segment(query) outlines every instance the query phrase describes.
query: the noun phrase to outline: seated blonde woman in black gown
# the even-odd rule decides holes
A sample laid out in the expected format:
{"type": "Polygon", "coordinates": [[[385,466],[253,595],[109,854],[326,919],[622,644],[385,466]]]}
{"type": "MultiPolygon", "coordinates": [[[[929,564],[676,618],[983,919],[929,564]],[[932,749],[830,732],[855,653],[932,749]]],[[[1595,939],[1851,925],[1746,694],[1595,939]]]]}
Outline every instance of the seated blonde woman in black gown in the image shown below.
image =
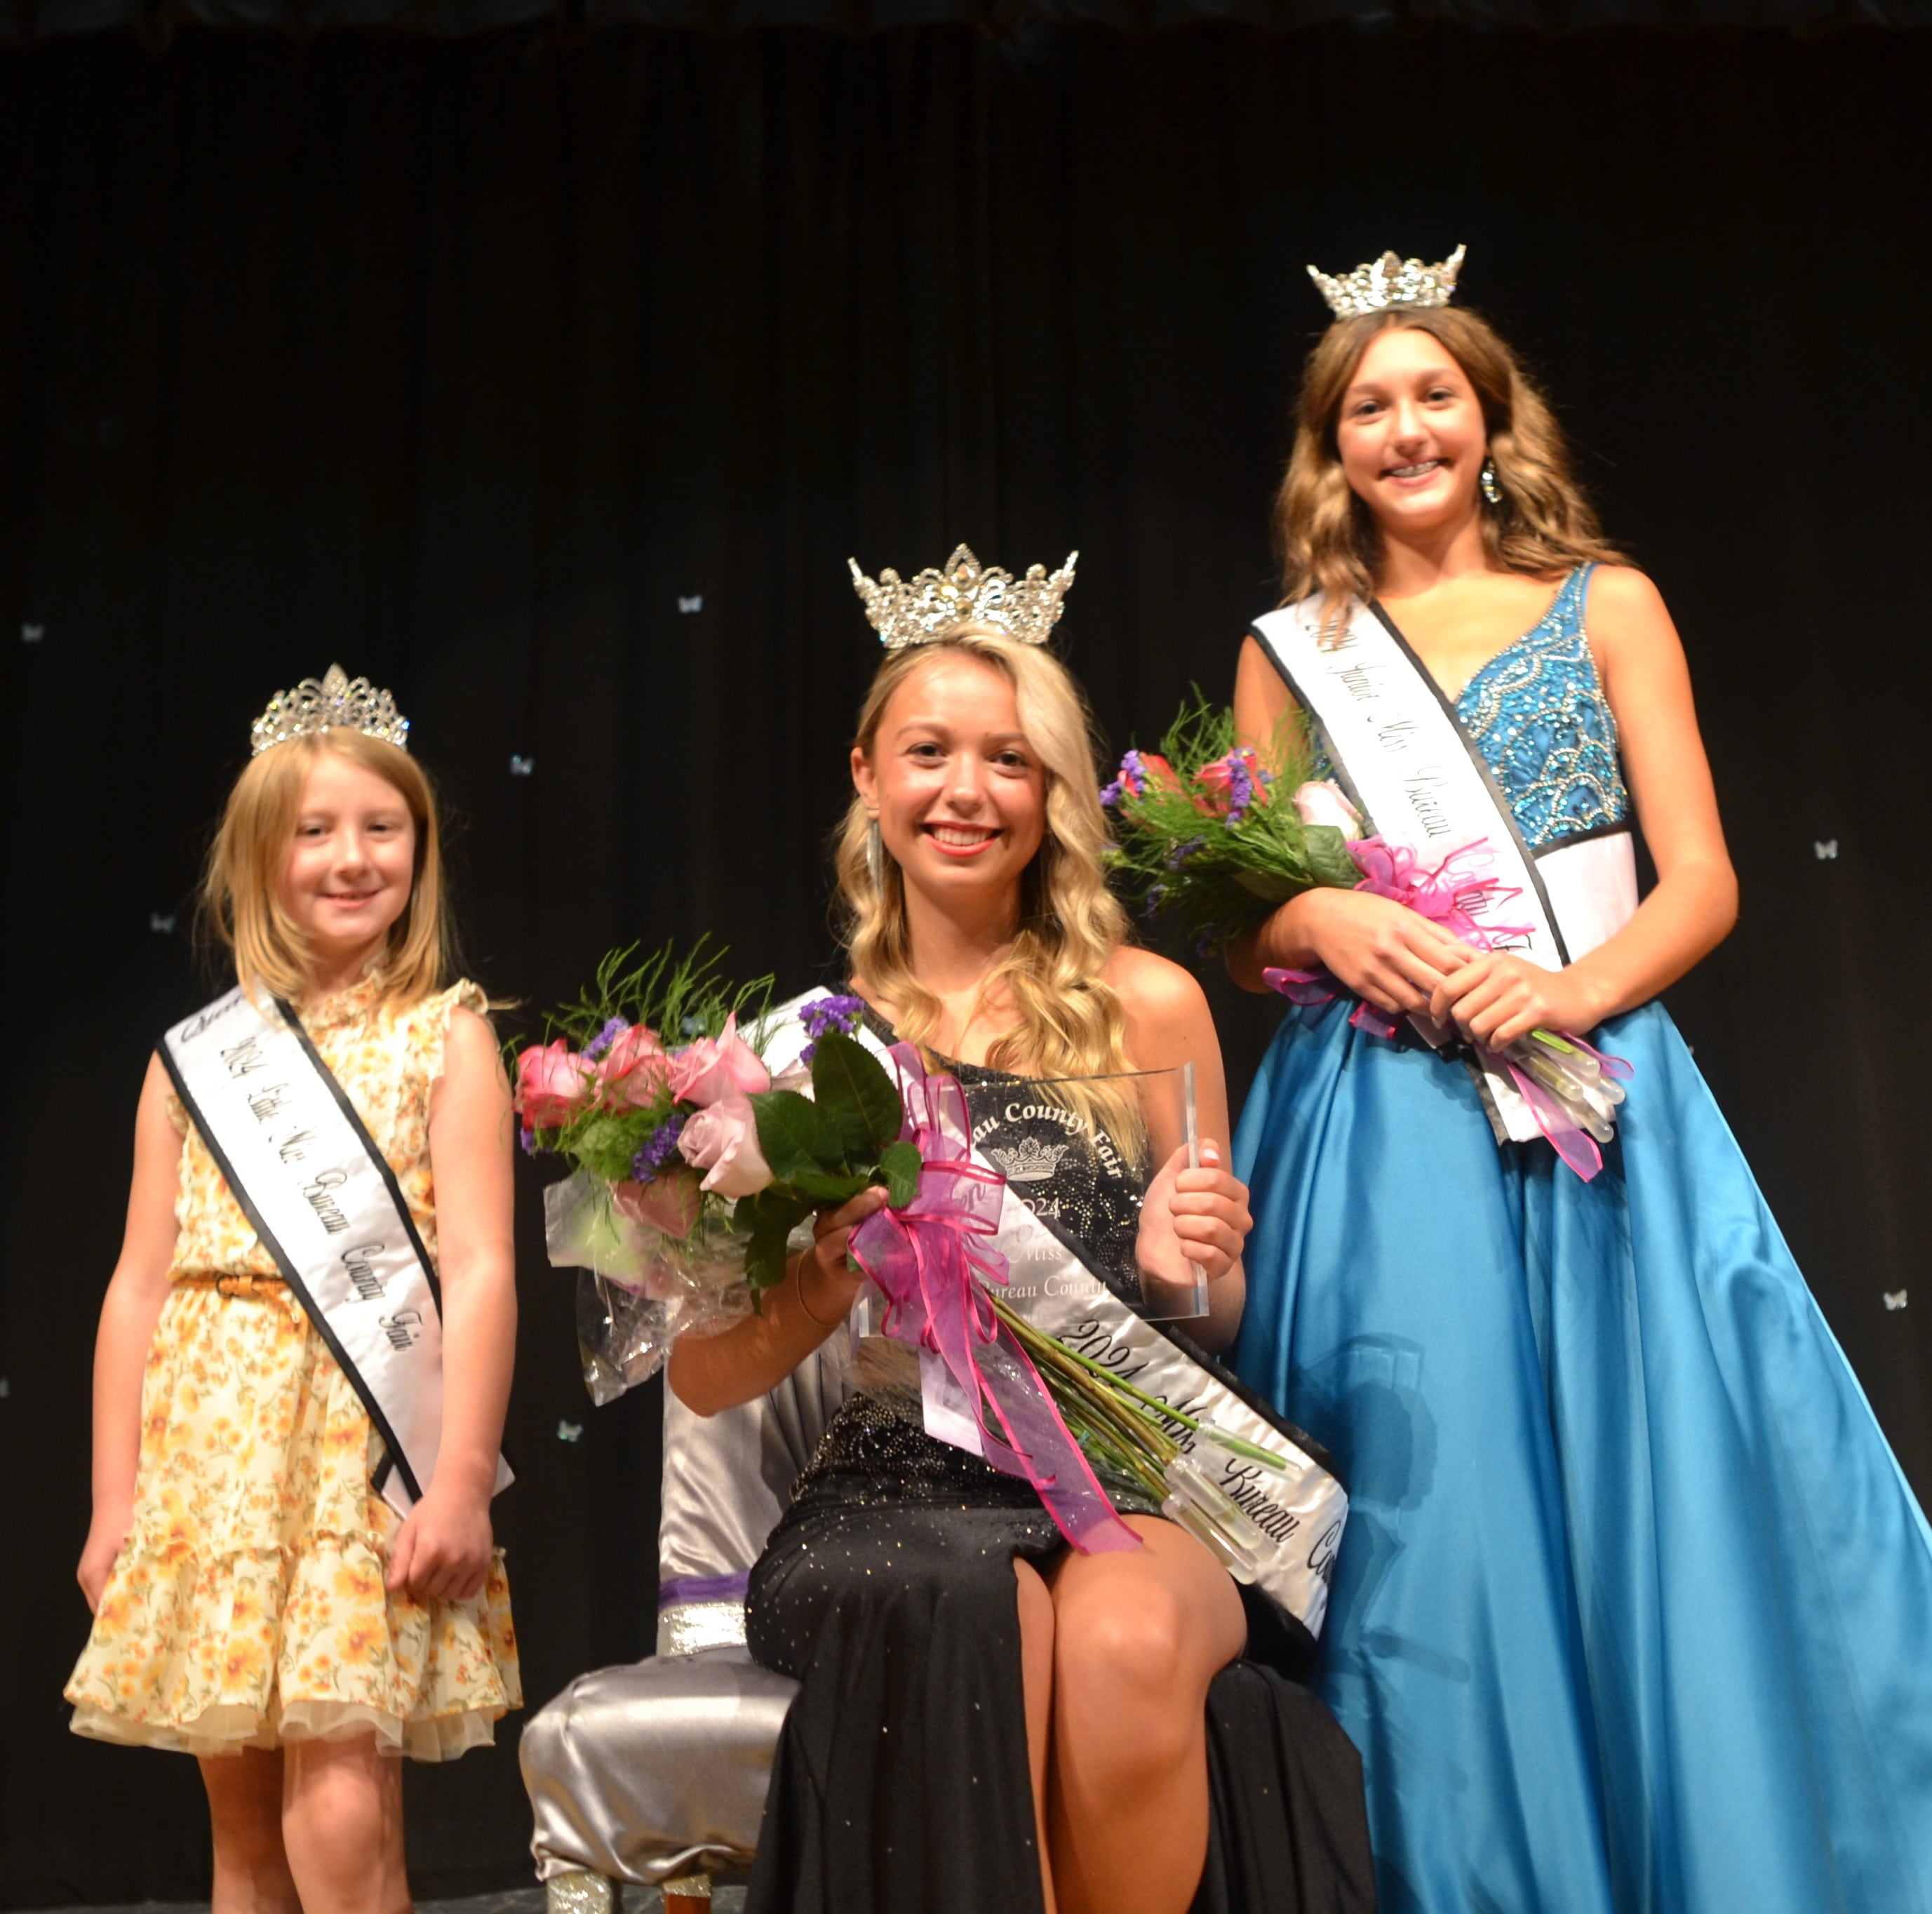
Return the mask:
{"type": "MultiPolygon", "coordinates": [[[[924,1433],[916,1388],[861,1388],[836,1418],[752,1576],[746,1614],[753,1655],[802,1682],[778,1755],[749,1900],[750,1914],[1179,1914],[1192,1906],[1247,1914],[1354,1914],[1374,1904],[1356,1753],[1316,1698],[1244,1655],[1249,1628],[1240,1592],[1204,1546],[1129,1490],[1108,1491],[1142,1545],[1126,1552],[1082,1554],[1067,1548],[1030,1486],[924,1433]]],[[[874,1032],[910,1041],[964,1079],[1054,1078],[1196,1063],[1202,1134],[1229,1133],[1220,1045],[1199,985],[1179,967],[1132,946],[1099,862],[1105,833],[1087,712],[1071,677],[1047,650],[1006,628],[1047,630],[1023,589],[980,617],[888,652],[865,705],[850,758],[856,793],[838,857],[852,977],[874,1032]]],[[[876,1190],[818,1219],[815,1242],[755,1317],[712,1339],[680,1340],[670,1360],[670,1386],[699,1414],[714,1413],[769,1390],[842,1323],[863,1281],[846,1256],[850,1232],[884,1200],[876,1190]]],[[[1196,1340],[1218,1349],[1234,1336],[1241,1312],[1247,1195],[1210,1142],[1174,1197],[1177,1226],[1208,1279],[1212,1310],[1196,1340]]]]}

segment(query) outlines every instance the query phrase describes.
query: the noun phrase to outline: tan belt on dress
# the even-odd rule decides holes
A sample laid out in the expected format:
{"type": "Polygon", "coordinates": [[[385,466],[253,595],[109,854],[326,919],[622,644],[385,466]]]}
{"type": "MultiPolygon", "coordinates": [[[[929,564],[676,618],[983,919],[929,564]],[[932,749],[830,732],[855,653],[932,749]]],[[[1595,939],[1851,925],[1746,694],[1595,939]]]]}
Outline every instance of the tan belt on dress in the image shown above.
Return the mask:
{"type": "Polygon", "coordinates": [[[209,1271],[183,1272],[172,1279],[176,1283],[212,1286],[223,1297],[268,1297],[286,1298],[289,1293],[286,1282],[281,1276],[209,1271]]]}

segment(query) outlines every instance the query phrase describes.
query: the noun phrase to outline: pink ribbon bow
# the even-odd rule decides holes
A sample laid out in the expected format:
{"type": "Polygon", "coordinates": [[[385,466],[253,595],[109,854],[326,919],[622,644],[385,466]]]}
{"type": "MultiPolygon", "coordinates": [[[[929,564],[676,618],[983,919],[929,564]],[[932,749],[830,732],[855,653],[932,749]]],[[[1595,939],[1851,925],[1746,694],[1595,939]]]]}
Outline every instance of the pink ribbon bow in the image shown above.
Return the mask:
{"type": "Polygon", "coordinates": [[[911,1045],[892,1049],[908,1116],[903,1133],[924,1158],[917,1196],[903,1210],[880,1209],[859,1226],[850,1239],[850,1254],[887,1298],[884,1333],[908,1346],[938,1354],[974,1408],[986,1460],[995,1468],[1030,1481],[1070,1544],[1085,1553],[1138,1548],[1140,1539],[1116,1514],[1029,1358],[992,1307],[981,1284],[1006,1285],[1007,1259],[988,1240],[997,1233],[1006,1182],[996,1171],[970,1160],[970,1124],[958,1079],[942,1072],[928,1076],[911,1045]]]}
{"type": "Polygon", "coordinates": [[[1504,937],[1526,935],[1528,926],[1482,924],[1474,913],[1487,904],[1504,903],[1521,893],[1486,872],[1491,856],[1486,841],[1479,839],[1448,854],[1434,866],[1423,866],[1414,849],[1376,837],[1350,842],[1346,848],[1363,876],[1355,889],[1390,898],[1428,918],[1452,936],[1486,951],[1504,937]]]}
{"type": "MultiPolygon", "coordinates": [[[[1430,919],[1450,934],[1484,950],[1504,937],[1525,934],[1528,926],[1482,924],[1472,912],[1489,902],[1504,902],[1520,893],[1484,873],[1490,856],[1486,840],[1478,840],[1448,854],[1434,866],[1424,866],[1412,848],[1376,837],[1348,842],[1347,850],[1362,876],[1354,889],[1387,898],[1430,919]]],[[[1298,1004],[1310,1006],[1328,1003],[1340,993],[1340,986],[1326,970],[1309,970],[1271,968],[1264,971],[1264,982],[1298,1004]]],[[[1401,1026],[1400,1017],[1360,1000],[1348,1020],[1353,1027],[1392,1040],[1401,1026]]]]}
{"type": "MultiPolygon", "coordinates": [[[[1418,912],[1464,942],[1486,952],[1505,938],[1526,934],[1529,927],[1483,923],[1472,913],[1490,903],[1504,903],[1521,892],[1485,873],[1491,856],[1486,841],[1480,838],[1448,854],[1434,866],[1424,866],[1412,848],[1376,837],[1350,842],[1346,848],[1363,877],[1354,889],[1385,897],[1418,912]]],[[[1567,1166],[1587,1182],[1602,1168],[1602,1154],[1595,1140],[1577,1125],[1554,1096],[1510,1056],[1474,1043],[1480,1062],[1510,1078],[1528,1105],[1540,1131],[1567,1166]]],[[[1327,970],[1270,968],[1263,970],[1264,982],[1300,1006],[1316,1006],[1333,1000],[1342,987],[1327,970]]],[[[1401,1026],[1399,1016],[1360,1000],[1348,1019],[1352,1026],[1392,1040],[1401,1026]]],[[[1594,1058],[1605,1076],[1627,1079],[1633,1072],[1625,1060],[1606,1055],[1576,1036],[1566,1035],[1564,1040],[1594,1058]]]]}

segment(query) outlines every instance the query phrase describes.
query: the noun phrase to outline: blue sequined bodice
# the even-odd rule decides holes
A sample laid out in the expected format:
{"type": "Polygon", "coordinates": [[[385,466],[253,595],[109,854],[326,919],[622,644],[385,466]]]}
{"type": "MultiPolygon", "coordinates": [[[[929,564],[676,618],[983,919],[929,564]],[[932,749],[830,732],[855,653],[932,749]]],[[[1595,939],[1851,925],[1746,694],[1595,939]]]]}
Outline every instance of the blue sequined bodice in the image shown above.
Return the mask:
{"type": "Polygon", "coordinates": [[[1616,723],[1602,689],[1585,631],[1584,606],[1592,566],[1573,572],[1540,623],[1480,668],[1456,700],[1456,714],[1475,748],[1488,764],[1531,850],[1628,819],[1629,799],[1618,760],[1616,723]]]}

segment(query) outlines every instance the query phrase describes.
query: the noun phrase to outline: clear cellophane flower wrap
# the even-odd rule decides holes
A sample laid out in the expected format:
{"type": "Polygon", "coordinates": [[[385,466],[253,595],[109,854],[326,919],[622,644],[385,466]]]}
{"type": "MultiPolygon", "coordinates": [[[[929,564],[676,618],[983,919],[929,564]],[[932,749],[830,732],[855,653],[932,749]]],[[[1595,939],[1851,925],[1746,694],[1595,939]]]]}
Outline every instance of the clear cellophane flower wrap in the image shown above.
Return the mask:
{"type": "Polygon", "coordinates": [[[656,1374],[680,1334],[714,1334],[752,1313],[753,1304],[746,1275],[746,1237],[718,1214],[701,1214],[688,1234],[677,1237],[655,1226],[625,1201],[625,1190],[580,1169],[544,1191],[546,1243],[551,1264],[578,1271],[576,1326],[586,1389],[599,1406],[656,1374]]]}

